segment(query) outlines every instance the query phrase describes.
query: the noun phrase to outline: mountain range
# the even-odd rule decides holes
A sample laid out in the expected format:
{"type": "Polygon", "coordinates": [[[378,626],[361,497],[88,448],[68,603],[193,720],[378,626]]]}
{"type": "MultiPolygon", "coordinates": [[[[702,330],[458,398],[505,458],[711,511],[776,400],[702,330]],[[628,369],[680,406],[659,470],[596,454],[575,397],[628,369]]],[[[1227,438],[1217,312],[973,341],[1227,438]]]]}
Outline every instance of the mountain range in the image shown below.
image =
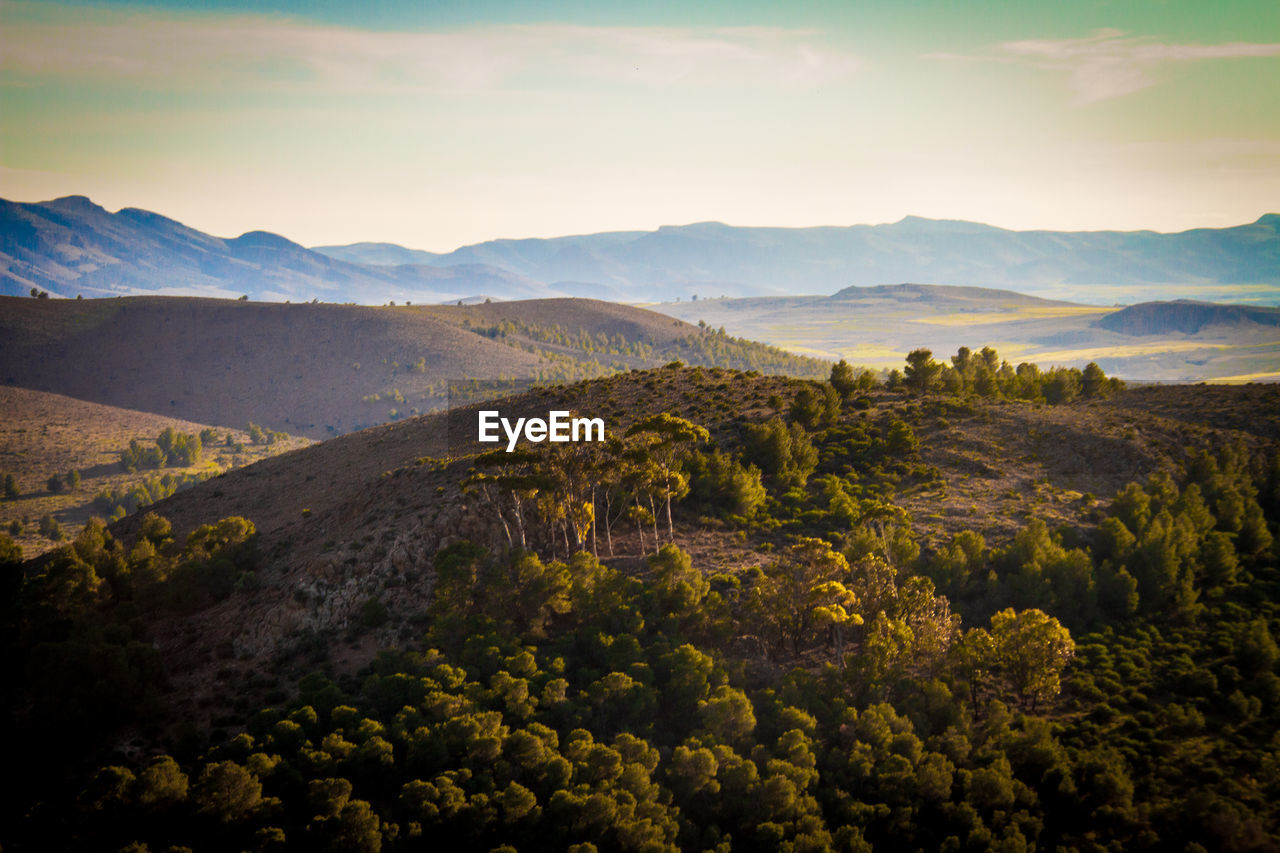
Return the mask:
{"type": "Polygon", "coordinates": [[[1267,214],[1251,224],[1221,229],[1197,229],[1179,233],[1012,231],[977,223],[907,217],[893,224],[800,228],[736,227],[716,222],[663,227],[651,232],[617,232],[548,239],[496,240],[468,246],[447,254],[413,253],[391,244],[316,247],[332,257],[368,263],[412,262],[443,266],[465,263],[485,264],[563,288],[565,282],[592,282],[632,294],[631,299],[664,301],[676,298],[830,293],[846,287],[909,281],[1000,288],[1086,301],[1110,301],[1114,291],[1097,288],[1185,285],[1209,288],[1202,296],[1229,285],[1271,285],[1280,280],[1280,214],[1267,214]]]}
{"type": "Polygon", "coordinates": [[[909,281],[1001,288],[1099,305],[1180,296],[1221,301],[1280,304],[1280,214],[1268,214],[1247,225],[1176,233],[1013,231],[976,223],[908,217],[893,224],[803,228],[735,227],[716,222],[545,239],[493,240],[439,255],[383,242],[307,248],[274,233],[250,232],[234,238],[214,237],[155,213],[129,207],[112,213],[79,195],[38,203],[0,202],[0,294],[27,294],[32,287],[66,297],[150,294],[240,296],[269,301],[440,302],[484,296],[501,299],[559,296],[588,296],[626,302],[658,302],[697,297],[822,294],[850,287],[909,281]]]}

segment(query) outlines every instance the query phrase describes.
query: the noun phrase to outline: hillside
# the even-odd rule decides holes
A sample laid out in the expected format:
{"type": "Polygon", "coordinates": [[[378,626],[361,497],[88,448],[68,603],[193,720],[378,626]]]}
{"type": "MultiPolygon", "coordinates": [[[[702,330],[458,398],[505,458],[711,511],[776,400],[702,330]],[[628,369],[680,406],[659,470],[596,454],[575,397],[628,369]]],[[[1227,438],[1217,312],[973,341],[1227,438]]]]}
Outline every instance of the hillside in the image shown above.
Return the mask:
{"type": "Polygon", "coordinates": [[[1145,303],[1131,306],[1100,318],[1097,322],[1098,327],[1123,334],[1141,336],[1175,333],[1193,335],[1208,327],[1225,327],[1232,332],[1246,334],[1255,327],[1280,327],[1280,309],[1186,301],[1145,303]]]}
{"type": "Polygon", "coordinates": [[[234,298],[245,294],[258,301],[350,301],[378,304],[388,300],[435,301],[456,299],[478,293],[500,293],[507,298],[537,296],[544,290],[540,285],[493,267],[467,263],[430,266],[406,263],[394,266],[353,264],[305,248],[281,236],[264,232],[250,232],[229,240],[208,235],[155,213],[128,207],[112,214],[84,197],[72,196],[36,204],[0,201],[0,295],[26,295],[33,287],[69,298],[147,294],[188,295],[234,298]]]}
{"type": "Polygon", "coordinates": [[[666,303],[653,309],[693,323],[699,321],[791,350],[880,368],[895,365],[911,350],[924,345],[940,353],[992,345],[1014,364],[1025,361],[1046,367],[1057,364],[1082,367],[1093,360],[1110,373],[1137,380],[1182,381],[1274,379],[1280,377],[1280,331],[1275,324],[1276,309],[1257,306],[1178,302],[1146,303],[1121,309],[1049,300],[1004,290],[905,284],[847,288],[830,296],[770,297],[666,303]]]}
{"type": "Polygon", "coordinates": [[[438,307],[260,303],[232,300],[150,297],[103,300],[50,300],[0,296],[0,382],[193,421],[242,428],[251,420],[274,429],[318,439],[446,406],[450,381],[478,379],[561,381],[675,360],[821,376],[829,366],[711,333],[643,309],[587,300],[531,301],[490,305],[438,307]]]}
{"type": "MultiPolygon", "coordinates": [[[[411,615],[431,576],[422,573],[435,550],[460,537],[493,543],[503,537],[477,495],[463,496],[458,489],[481,446],[468,439],[475,434],[475,405],[347,435],[228,474],[157,505],[179,537],[211,519],[240,514],[253,520],[277,577],[251,599],[230,602],[180,627],[195,651],[216,636],[256,656],[287,648],[297,632],[347,628],[368,596],[380,596],[393,611],[411,615]],[[300,604],[294,591],[301,586],[313,599],[300,604]]],[[[976,530],[992,545],[1009,540],[1028,518],[1090,527],[1097,507],[1129,481],[1186,461],[1188,451],[1205,443],[1205,427],[1221,429],[1222,441],[1243,438],[1254,447],[1280,436],[1280,388],[1253,386],[1253,390],[1194,387],[1145,388],[1110,400],[1044,407],[1015,402],[997,404],[924,401],[881,390],[866,397],[871,406],[848,412],[846,422],[884,425],[896,419],[912,425],[922,447],[893,500],[910,514],[914,538],[926,552],[939,549],[963,529],[976,530]],[[1194,410],[1214,398],[1212,413],[1188,425],[1185,414],[1153,415],[1163,407],[1194,410]],[[1252,426],[1229,422],[1218,428],[1207,417],[1229,417],[1232,410],[1246,415],[1252,426]]],[[[615,435],[652,413],[669,412],[707,426],[716,442],[739,447],[745,426],[785,413],[804,382],[780,377],[747,377],[727,371],[667,370],[638,372],[527,393],[495,404],[509,417],[545,415],[552,407],[602,415],[615,435]]],[[[710,573],[759,563],[754,545],[773,536],[765,529],[751,532],[745,541],[722,526],[684,512],[676,540],[710,573]]],[[[620,524],[614,534],[620,565],[641,565],[634,529],[620,524]]],[[[122,532],[136,531],[136,516],[121,523],[122,532]]]]}
{"type": "Polygon", "coordinates": [[[283,434],[264,436],[256,443],[245,429],[214,429],[206,424],[97,404],[50,393],[0,385],[0,479],[12,475],[19,496],[0,498],[0,531],[8,532],[31,558],[76,537],[89,517],[109,518],[113,512],[138,509],[139,501],[159,500],[172,488],[185,488],[202,479],[304,446],[307,441],[283,434]],[[165,430],[216,439],[204,442],[199,458],[189,464],[167,465],[128,472],[120,466],[121,455],[135,440],[150,447],[165,430]],[[52,517],[62,534],[55,540],[41,532],[41,518],[52,517]],[[52,476],[62,480],[55,492],[48,485],[52,476]],[[65,481],[72,470],[77,474],[74,486],[65,481]],[[105,492],[113,496],[108,500],[97,500],[105,492]]]}
{"type": "Polygon", "coordinates": [[[640,473],[666,457],[642,432],[625,440],[648,454],[599,447],[486,459],[473,456],[474,409],[457,409],[351,434],[234,471],[156,504],[173,529],[134,515],[112,526],[138,569],[122,573],[109,538],[90,539],[31,570],[28,592],[50,610],[30,610],[22,653],[45,664],[29,670],[30,703],[16,714],[34,807],[16,813],[8,833],[114,850],[125,839],[234,846],[244,839],[288,837],[294,845],[410,849],[428,832],[454,847],[556,849],[583,841],[622,848],[686,849],[709,826],[732,830],[735,848],[764,849],[804,833],[890,845],[908,823],[922,847],[995,833],[1053,846],[1172,837],[1241,842],[1280,834],[1274,799],[1223,781],[1269,770],[1253,745],[1280,732],[1280,720],[1261,698],[1274,688],[1276,460],[1280,451],[1280,387],[1157,387],[1060,403],[861,387],[833,397],[825,384],[712,369],[664,367],[527,392],[496,404],[510,417],[561,408],[603,415],[618,438],[652,414],[686,416],[708,432],[676,453],[691,493],[675,500],[670,528],[661,512],[662,477],[640,473]],[[571,560],[571,518],[553,510],[610,494],[625,508],[657,495],[657,517],[629,517],[605,506],[571,560]],[[529,551],[506,552],[520,505],[529,551]],[[105,580],[92,603],[77,592],[86,568],[105,580]],[[877,809],[851,823],[844,810],[854,794],[877,809]],[[1224,824],[1195,809],[1208,799],[1240,820],[1224,824]],[[95,629],[67,635],[68,613],[95,629]]]}

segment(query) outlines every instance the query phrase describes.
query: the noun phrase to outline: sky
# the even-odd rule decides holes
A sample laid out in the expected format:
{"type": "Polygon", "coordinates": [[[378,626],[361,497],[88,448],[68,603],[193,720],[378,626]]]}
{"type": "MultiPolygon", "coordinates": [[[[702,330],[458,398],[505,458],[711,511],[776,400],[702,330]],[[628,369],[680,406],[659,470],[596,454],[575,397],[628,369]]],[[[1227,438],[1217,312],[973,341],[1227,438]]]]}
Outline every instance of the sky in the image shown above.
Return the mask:
{"type": "Polygon", "coordinates": [[[1280,209],[1280,4],[1273,0],[1089,0],[1011,3],[1006,0],[893,0],[773,3],[713,2],[283,2],[0,2],[0,197],[21,202],[84,194],[108,208],[144,207],[222,237],[262,228],[308,245],[385,241],[439,252],[494,238],[543,237],[709,221],[791,227],[893,222],[907,215],[972,220],[1015,229],[1173,231],[1240,224],[1280,209]]]}

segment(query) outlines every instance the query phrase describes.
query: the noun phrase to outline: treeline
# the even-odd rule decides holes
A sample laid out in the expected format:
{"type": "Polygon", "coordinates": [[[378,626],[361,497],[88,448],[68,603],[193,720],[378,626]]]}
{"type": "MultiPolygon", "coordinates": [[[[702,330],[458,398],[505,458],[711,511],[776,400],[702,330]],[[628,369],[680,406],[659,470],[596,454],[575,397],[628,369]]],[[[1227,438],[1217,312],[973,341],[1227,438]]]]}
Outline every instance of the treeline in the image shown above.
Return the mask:
{"type": "Polygon", "coordinates": [[[903,387],[920,394],[932,391],[942,391],[954,395],[971,394],[988,398],[1001,397],[1045,402],[1056,405],[1071,402],[1081,397],[1091,399],[1108,397],[1124,389],[1124,383],[1116,378],[1109,378],[1095,362],[1090,362],[1084,369],[1055,367],[1043,372],[1035,363],[1023,362],[1014,367],[989,346],[974,354],[968,347],[961,347],[948,364],[935,361],[930,349],[920,348],[908,353],[904,371],[893,370],[886,379],[886,386],[891,389],[903,387]]]}
{"type": "Polygon", "coordinates": [[[806,378],[821,378],[827,375],[830,364],[821,360],[797,355],[779,348],[728,335],[723,327],[715,330],[702,326],[701,332],[661,344],[647,337],[627,338],[621,334],[593,333],[581,328],[575,330],[558,325],[548,327],[511,320],[484,326],[463,326],[486,337],[494,338],[552,359],[565,358],[565,354],[541,348],[517,339],[551,344],[596,357],[591,359],[571,358],[586,363],[575,375],[539,377],[545,380],[558,378],[569,382],[628,369],[635,360],[654,361],[679,360],[692,366],[721,367],[744,371],[754,370],[766,374],[782,374],[806,378]],[[614,356],[612,360],[600,356],[614,356]]]}

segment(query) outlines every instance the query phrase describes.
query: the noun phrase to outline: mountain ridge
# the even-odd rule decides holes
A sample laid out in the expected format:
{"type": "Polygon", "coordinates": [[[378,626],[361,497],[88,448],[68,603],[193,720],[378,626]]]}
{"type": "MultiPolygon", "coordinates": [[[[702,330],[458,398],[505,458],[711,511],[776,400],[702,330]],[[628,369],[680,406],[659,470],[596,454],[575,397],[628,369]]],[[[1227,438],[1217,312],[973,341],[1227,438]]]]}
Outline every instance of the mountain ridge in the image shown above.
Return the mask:
{"type": "Polygon", "coordinates": [[[1111,305],[1115,288],[1180,288],[1199,298],[1233,299],[1223,288],[1252,288],[1254,301],[1280,302],[1280,214],[1265,213],[1252,223],[1226,228],[1201,228],[1166,234],[1152,231],[1014,231],[980,223],[909,216],[889,224],[794,228],[733,226],[718,222],[666,225],[650,231],[621,231],[558,237],[491,240],[436,254],[383,242],[309,248],[272,232],[252,231],[228,239],[208,235],[158,213],[127,207],[113,214],[83,195],[36,203],[0,202],[0,294],[21,295],[35,288],[59,296],[110,296],[148,293],[302,301],[316,300],[381,304],[387,301],[452,302],[485,293],[500,299],[595,295],[626,302],[669,301],[699,297],[819,294],[898,281],[988,287],[1111,305]]]}

